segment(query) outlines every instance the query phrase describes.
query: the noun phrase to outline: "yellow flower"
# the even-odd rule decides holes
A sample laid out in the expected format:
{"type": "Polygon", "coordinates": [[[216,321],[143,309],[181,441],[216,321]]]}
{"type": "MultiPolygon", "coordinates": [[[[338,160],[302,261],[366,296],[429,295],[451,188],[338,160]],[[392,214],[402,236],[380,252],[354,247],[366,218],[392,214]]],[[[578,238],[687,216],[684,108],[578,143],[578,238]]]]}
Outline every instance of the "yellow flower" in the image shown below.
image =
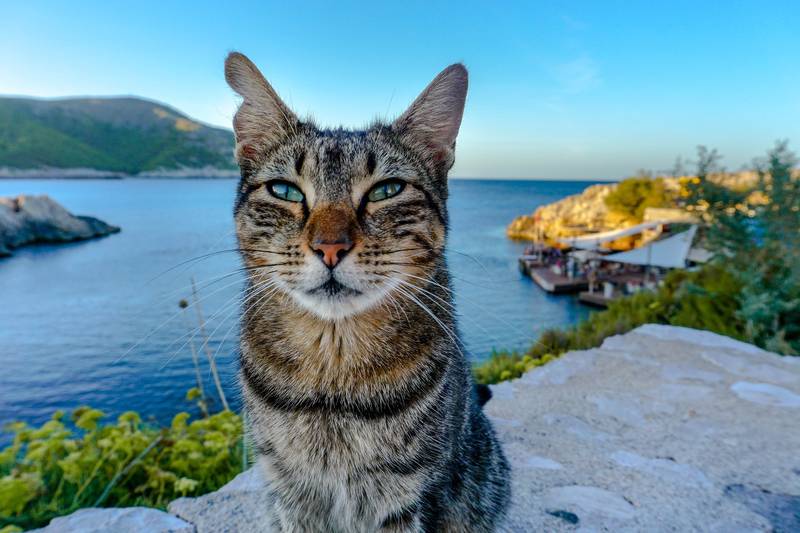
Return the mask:
{"type": "Polygon", "coordinates": [[[174,490],[184,496],[189,493],[194,491],[199,485],[199,482],[189,478],[183,477],[174,481],[174,490]]]}

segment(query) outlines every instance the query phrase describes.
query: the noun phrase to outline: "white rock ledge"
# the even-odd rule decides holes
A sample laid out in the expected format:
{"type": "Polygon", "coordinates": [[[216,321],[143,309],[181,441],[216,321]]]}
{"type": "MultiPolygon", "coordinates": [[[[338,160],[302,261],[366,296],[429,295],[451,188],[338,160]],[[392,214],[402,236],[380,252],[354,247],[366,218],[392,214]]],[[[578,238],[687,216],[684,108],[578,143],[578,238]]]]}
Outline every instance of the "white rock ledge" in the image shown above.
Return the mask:
{"type": "MultiPolygon", "coordinates": [[[[800,437],[797,400],[800,394],[800,360],[775,355],[746,344],[711,333],[666,326],[646,325],[628,334],[610,338],[598,349],[567,353],[557,361],[500,386],[485,410],[493,418],[513,468],[513,501],[503,531],[518,532],[543,531],[800,531],[800,437]]],[[[171,513],[195,526],[198,532],[266,532],[270,507],[259,487],[263,480],[256,469],[244,473],[218,492],[196,498],[181,498],[168,506],[171,513]]],[[[139,531],[177,531],[156,525],[139,531]]],[[[71,531],[96,531],[78,528],[71,531]]]]}
{"type": "Polygon", "coordinates": [[[180,519],[168,513],[154,509],[141,507],[131,507],[127,508],[81,509],[67,516],[53,519],[47,527],[34,531],[46,533],[134,533],[147,532],[180,533],[192,533],[196,531],[195,526],[180,519]]]}

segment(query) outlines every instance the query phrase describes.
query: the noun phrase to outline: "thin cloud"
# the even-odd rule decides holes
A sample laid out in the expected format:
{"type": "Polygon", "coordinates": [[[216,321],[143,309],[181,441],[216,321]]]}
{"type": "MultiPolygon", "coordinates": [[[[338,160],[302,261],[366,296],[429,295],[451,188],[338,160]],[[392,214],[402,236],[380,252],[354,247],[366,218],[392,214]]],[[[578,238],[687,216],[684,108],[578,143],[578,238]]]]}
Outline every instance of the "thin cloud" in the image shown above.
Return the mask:
{"type": "Polygon", "coordinates": [[[560,17],[568,30],[577,31],[581,31],[587,28],[588,24],[581,20],[565,14],[560,17]]]}
{"type": "Polygon", "coordinates": [[[555,77],[565,93],[572,94],[577,94],[586,92],[599,86],[602,82],[602,79],[598,64],[588,56],[584,55],[577,58],[559,65],[555,69],[555,77]]]}

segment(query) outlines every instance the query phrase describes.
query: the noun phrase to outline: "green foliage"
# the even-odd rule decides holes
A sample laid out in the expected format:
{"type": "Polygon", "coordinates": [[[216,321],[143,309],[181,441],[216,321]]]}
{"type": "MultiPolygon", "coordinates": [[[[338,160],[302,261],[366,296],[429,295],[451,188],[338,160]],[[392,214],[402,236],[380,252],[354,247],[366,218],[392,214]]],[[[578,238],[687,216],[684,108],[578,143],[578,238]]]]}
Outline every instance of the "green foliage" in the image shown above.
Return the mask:
{"type": "Polygon", "coordinates": [[[744,322],[747,340],[772,351],[789,355],[800,355],[800,179],[793,170],[797,161],[785,142],[781,142],[769,153],[766,160],[756,162],[759,178],[754,188],[733,191],[722,187],[709,178],[718,160],[716,152],[700,149],[698,179],[689,185],[689,207],[700,215],[708,225],[706,234],[709,248],[715,253],[715,263],[722,265],[737,278],[742,287],[737,299],[739,307],[737,316],[744,322]]]}
{"type": "Polygon", "coordinates": [[[493,352],[483,364],[474,366],[474,373],[477,383],[491,384],[517,378],[527,371],[543,365],[556,358],[551,354],[547,354],[535,358],[528,354],[520,354],[516,352],[493,352]]]}
{"type": "Polygon", "coordinates": [[[609,210],[637,223],[642,221],[645,209],[649,207],[669,207],[674,205],[675,200],[672,194],[668,191],[662,178],[652,178],[648,176],[639,176],[626,179],[620,182],[614,190],[606,196],[605,203],[609,210]]]}
{"type": "Polygon", "coordinates": [[[188,413],[178,413],[169,428],[159,428],[144,424],[136,412],[121,414],[115,423],[101,424],[104,414],[96,409],[81,407],[66,421],[63,412],[56,412],[49,421],[36,429],[20,422],[9,424],[5,429],[14,434],[13,443],[0,452],[0,528],[11,527],[29,528],[44,525],[53,517],[70,513],[79,508],[93,506],[143,506],[163,507],[176,497],[201,494],[218,489],[242,470],[243,425],[240,416],[227,410],[207,418],[191,421],[188,413]]]}
{"type": "Polygon", "coordinates": [[[586,320],[568,329],[551,329],[544,331],[537,342],[524,354],[503,352],[493,353],[487,361],[475,366],[474,373],[477,382],[489,384],[516,378],[528,370],[547,363],[567,351],[588,349],[600,346],[605,338],[628,332],[643,324],[656,323],[704,329],[740,339],[746,338],[744,322],[737,316],[738,306],[737,299],[741,286],[736,278],[720,267],[710,266],[696,272],[675,270],[669,274],[657,292],[643,292],[612,302],[607,310],[593,313],[586,320]]]}

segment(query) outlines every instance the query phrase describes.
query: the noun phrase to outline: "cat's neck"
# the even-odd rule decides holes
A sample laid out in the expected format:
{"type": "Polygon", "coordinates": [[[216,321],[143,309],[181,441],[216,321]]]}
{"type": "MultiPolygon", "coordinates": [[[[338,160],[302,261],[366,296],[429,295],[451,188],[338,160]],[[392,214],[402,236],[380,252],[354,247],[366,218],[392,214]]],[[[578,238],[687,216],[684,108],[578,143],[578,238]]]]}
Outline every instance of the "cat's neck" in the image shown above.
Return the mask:
{"type": "Polygon", "coordinates": [[[459,352],[452,306],[445,273],[434,281],[409,294],[398,293],[388,300],[359,314],[337,319],[324,319],[301,307],[287,295],[277,295],[269,304],[245,314],[242,333],[242,355],[273,371],[293,375],[300,387],[317,389],[349,387],[355,379],[398,379],[432,357],[433,352],[459,352]]]}

